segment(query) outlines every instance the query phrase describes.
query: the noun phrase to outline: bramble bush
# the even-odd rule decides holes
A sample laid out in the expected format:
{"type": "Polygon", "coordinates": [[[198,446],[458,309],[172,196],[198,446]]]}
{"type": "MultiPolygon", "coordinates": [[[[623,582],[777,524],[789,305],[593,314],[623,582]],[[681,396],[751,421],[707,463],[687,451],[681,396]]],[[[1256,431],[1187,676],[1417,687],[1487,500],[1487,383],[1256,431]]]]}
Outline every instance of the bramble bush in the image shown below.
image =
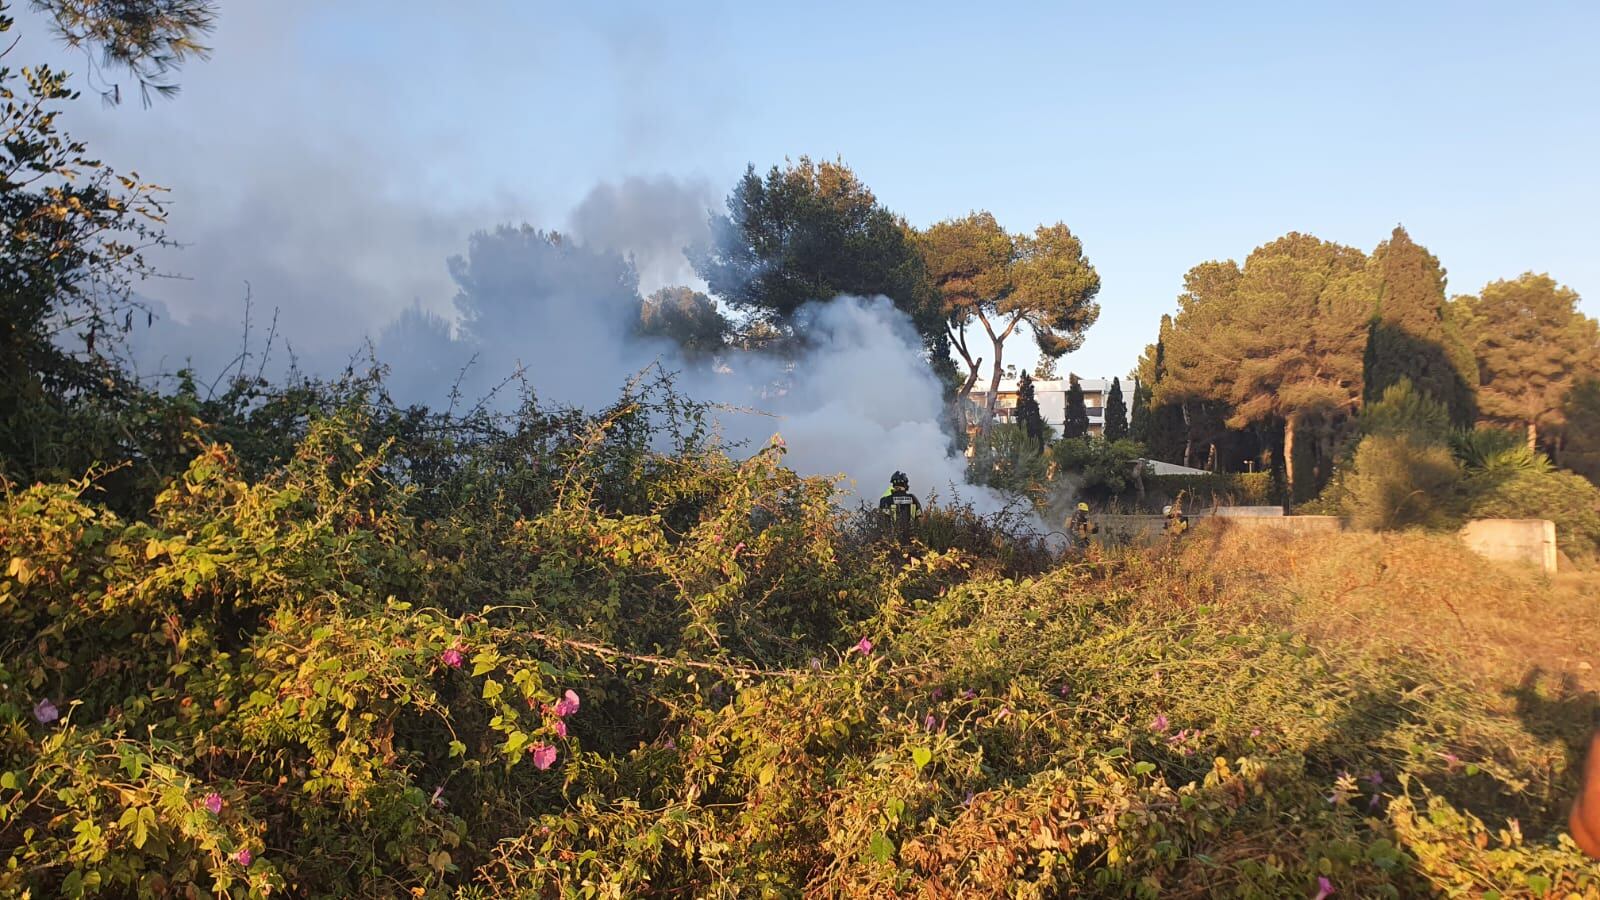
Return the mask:
{"type": "MultiPolygon", "coordinates": [[[[1507,707],[1498,685],[1394,640],[1328,632],[1314,589],[1241,570],[1266,561],[1199,530],[1187,547],[1059,559],[1018,513],[982,516],[959,504],[929,504],[920,552],[902,560],[867,516],[841,511],[831,483],[785,469],[781,438],[739,454],[710,442],[704,411],[656,381],[591,416],[526,403],[516,415],[453,418],[390,408],[375,391],[311,392],[248,452],[193,434],[193,458],[136,517],[113,511],[94,480],[9,487],[0,514],[0,893],[85,895],[628,896],[1258,896],[1579,893],[1600,884],[1559,830],[1573,762],[1550,737],[1507,707]]],[[[1359,555],[1319,578],[1334,586],[1360,580],[1372,563],[1359,555]]]]}

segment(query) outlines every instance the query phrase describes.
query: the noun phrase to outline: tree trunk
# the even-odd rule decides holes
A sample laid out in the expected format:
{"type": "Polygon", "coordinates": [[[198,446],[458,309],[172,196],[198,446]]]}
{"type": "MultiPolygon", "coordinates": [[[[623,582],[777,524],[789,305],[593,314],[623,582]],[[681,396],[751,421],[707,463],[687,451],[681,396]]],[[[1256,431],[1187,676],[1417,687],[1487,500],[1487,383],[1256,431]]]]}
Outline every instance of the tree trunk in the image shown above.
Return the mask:
{"type": "Polygon", "coordinates": [[[1286,420],[1284,432],[1284,453],[1285,479],[1287,506],[1292,506],[1296,499],[1295,486],[1295,433],[1300,425],[1300,414],[1290,414],[1286,420]]]}
{"type": "Polygon", "coordinates": [[[982,360],[980,358],[975,362],[969,362],[969,372],[954,400],[956,413],[954,419],[960,432],[960,437],[964,447],[968,444],[970,436],[969,406],[968,399],[977,379],[982,360]]]}
{"type": "Polygon", "coordinates": [[[1183,466],[1192,468],[1193,446],[1193,439],[1189,409],[1187,403],[1179,404],[1185,429],[1185,444],[1183,458],[1183,466]]]}
{"type": "Polygon", "coordinates": [[[1527,441],[1527,446],[1530,452],[1537,452],[1537,426],[1534,421],[1529,420],[1526,427],[1527,441]]]}
{"type": "Polygon", "coordinates": [[[998,388],[1003,373],[1002,358],[1002,342],[997,339],[994,344],[995,350],[995,355],[992,367],[991,384],[987,397],[986,409],[988,421],[992,422],[996,411],[998,388]]]}
{"type": "Polygon", "coordinates": [[[1013,331],[1020,320],[1021,316],[1014,317],[1002,332],[996,334],[987,317],[981,313],[978,316],[992,342],[994,354],[990,389],[986,399],[986,419],[982,426],[986,430],[993,420],[996,407],[999,382],[1003,373],[1003,346],[1005,341],[1013,331]]]}

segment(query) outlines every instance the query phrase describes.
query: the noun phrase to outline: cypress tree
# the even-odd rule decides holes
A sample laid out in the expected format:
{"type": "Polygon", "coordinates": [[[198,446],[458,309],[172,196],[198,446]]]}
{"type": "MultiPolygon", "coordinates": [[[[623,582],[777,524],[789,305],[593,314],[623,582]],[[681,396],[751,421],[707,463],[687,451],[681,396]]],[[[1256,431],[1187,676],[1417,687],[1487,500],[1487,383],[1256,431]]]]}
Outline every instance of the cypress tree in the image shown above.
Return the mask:
{"type": "Polygon", "coordinates": [[[1151,411],[1150,391],[1143,381],[1136,380],[1131,409],[1130,424],[1130,435],[1136,440],[1143,442],[1150,431],[1151,411]]]}
{"type": "Polygon", "coordinates": [[[1387,388],[1405,378],[1418,390],[1444,404],[1458,427],[1470,426],[1477,416],[1474,392],[1478,379],[1472,348],[1445,297],[1446,273],[1435,256],[1412,240],[1403,227],[1396,227],[1389,240],[1379,245],[1370,258],[1369,271],[1377,298],[1363,358],[1363,403],[1376,403],[1387,388]]]}
{"type": "Polygon", "coordinates": [[[1064,437],[1068,438],[1083,437],[1089,435],[1089,420],[1082,388],[1076,375],[1069,375],[1069,386],[1064,427],[1064,437]]]}
{"type": "Polygon", "coordinates": [[[1035,393],[1033,380],[1027,372],[1023,372],[1018,385],[1018,401],[1016,409],[1017,420],[1024,428],[1031,443],[1042,452],[1045,442],[1045,424],[1035,393]]]}
{"type": "Polygon", "coordinates": [[[1120,378],[1114,377],[1107,395],[1104,411],[1104,436],[1109,440],[1119,440],[1129,437],[1129,425],[1126,408],[1120,383],[1120,378]]]}

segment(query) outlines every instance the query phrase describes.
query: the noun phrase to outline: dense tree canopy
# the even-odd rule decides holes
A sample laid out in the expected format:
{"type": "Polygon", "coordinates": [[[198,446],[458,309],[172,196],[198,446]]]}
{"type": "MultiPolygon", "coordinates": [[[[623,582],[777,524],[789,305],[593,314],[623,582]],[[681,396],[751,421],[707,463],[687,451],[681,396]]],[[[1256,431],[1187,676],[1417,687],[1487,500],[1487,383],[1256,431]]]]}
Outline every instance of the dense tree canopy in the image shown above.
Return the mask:
{"type": "Polygon", "coordinates": [[[1484,417],[1496,423],[1526,428],[1530,447],[1535,445],[1541,429],[1560,430],[1566,423],[1565,409],[1569,394],[1582,380],[1600,375],[1600,327],[1578,310],[1579,295],[1543,274],[1527,273],[1515,279],[1497,281],[1485,286],[1479,295],[1458,298],[1458,306],[1464,315],[1476,360],[1478,405],[1484,417]]]}
{"type": "Polygon", "coordinates": [[[1294,490],[1294,437],[1303,426],[1319,425],[1325,434],[1332,424],[1356,410],[1361,396],[1362,351],[1372,307],[1366,256],[1358,250],[1295,232],[1256,249],[1241,267],[1231,261],[1198,265],[1187,274],[1179,311],[1165,344],[1167,375],[1156,387],[1156,401],[1221,400],[1231,408],[1228,424],[1236,429],[1253,424],[1278,423],[1284,428],[1285,478],[1294,490]]]}
{"type": "Polygon", "coordinates": [[[588,248],[555,231],[548,232],[525,226],[499,226],[493,231],[480,231],[469,238],[467,254],[450,259],[448,269],[459,290],[455,298],[464,334],[490,344],[503,342],[503,335],[535,333],[566,319],[599,321],[621,333],[635,325],[639,313],[638,278],[632,264],[616,253],[588,248]]]}
{"type": "Polygon", "coordinates": [[[1370,276],[1376,296],[1364,357],[1364,402],[1375,402],[1387,388],[1405,377],[1419,390],[1443,402],[1458,426],[1468,426],[1475,418],[1472,393],[1476,381],[1471,347],[1445,298],[1445,272],[1437,258],[1412,240],[1403,227],[1395,228],[1390,239],[1379,244],[1369,260],[1370,276]]]}
{"type": "Polygon", "coordinates": [[[803,155],[796,163],[772,167],[763,179],[751,165],[728,198],[728,215],[712,215],[710,246],[691,248],[692,264],[713,293],[732,308],[787,333],[796,311],[808,302],[829,300],[840,294],[887,296],[912,319],[934,358],[945,355],[944,331],[934,293],[908,225],[880,203],[869,188],[843,162],[815,162],[803,155]]]}
{"type": "Polygon", "coordinates": [[[642,335],[666,338],[677,344],[689,355],[703,357],[716,353],[725,346],[731,325],[708,296],[685,286],[663,288],[651,294],[642,304],[639,330],[642,335]]]}

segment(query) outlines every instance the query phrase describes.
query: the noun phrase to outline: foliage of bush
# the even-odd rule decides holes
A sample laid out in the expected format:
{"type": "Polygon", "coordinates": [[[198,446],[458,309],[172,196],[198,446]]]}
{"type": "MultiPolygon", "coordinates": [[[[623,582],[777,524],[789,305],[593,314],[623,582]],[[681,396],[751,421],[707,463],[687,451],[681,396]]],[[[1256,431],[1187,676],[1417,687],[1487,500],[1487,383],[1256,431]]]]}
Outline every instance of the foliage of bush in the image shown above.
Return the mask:
{"type": "Polygon", "coordinates": [[[1011,493],[1028,495],[1040,501],[1048,491],[1049,463],[1048,458],[1020,424],[993,424],[975,440],[967,469],[969,482],[1011,493]]]}
{"type": "Polygon", "coordinates": [[[1519,470],[1492,469],[1471,475],[1467,481],[1469,498],[1468,515],[1473,518],[1532,518],[1547,519],[1555,522],[1558,546],[1574,560],[1588,561],[1600,558],[1600,489],[1579,475],[1546,467],[1519,470]]]}
{"type": "Polygon", "coordinates": [[[1450,527],[1459,517],[1457,493],[1463,475],[1447,448],[1408,437],[1386,434],[1372,434],[1362,439],[1355,451],[1352,462],[1340,482],[1342,514],[1356,527],[1379,530],[1416,526],[1431,528],[1450,527]]]}
{"type": "Polygon", "coordinates": [[[1062,439],[1051,446],[1051,455],[1057,471],[1074,481],[1078,495],[1100,500],[1121,496],[1135,487],[1135,462],[1144,455],[1144,447],[1130,438],[1111,441],[1095,436],[1062,439]]]}
{"type": "MultiPolygon", "coordinates": [[[[1454,683],[1410,701],[1413,686],[1438,674],[1321,653],[1303,636],[1232,613],[1258,600],[1201,571],[1138,555],[1059,565],[1016,512],[985,518],[958,504],[931,504],[920,557],[899,564],[868,528],[834,508],[829,483],[783,469],[781,440],[739,460],[706,443],[698,411],[662,390],[643,389],[594,417],[528,409],[510,422],[449,425],[363,404],[312,419],[284,463],[252,475],[228,446],[210,443],[137,521],[95,502],[92,482],[13,489],[0,510],[0,623],[0,893],[394,895],[896,895],[942,885],[976,896],[1305,894],[1325,878],[1347,895],[1417,895],[1469,877],[1513,896],[1543,883],[1586,890],[1570,845],[1534,833],[1484,849],[1477,836],[1500,825],[1442,795],[1454,754],[1519,792],[1552,776],[1547,762],[1509,757],[1462,729],[1459,710],[1487,702],[1454,683]]],[[[1549,799],[1523,825],[1559,817],[1549,799]]]]}
{"type": "Polygon", "coordinates": [[[1258,506],[1275,505],[1278,501],[1278,489],[1271,472],[1253,472],[1249,473],[1211,473],[1200,475],[1181,474],[1169,475],[1144,475],[1144,481],[1147,492],[1170,498],[1176,497],[1180,492],[1185,493],[1185,501],[1191,509],[1221,505],[1243,505],[1258,506]]]}

